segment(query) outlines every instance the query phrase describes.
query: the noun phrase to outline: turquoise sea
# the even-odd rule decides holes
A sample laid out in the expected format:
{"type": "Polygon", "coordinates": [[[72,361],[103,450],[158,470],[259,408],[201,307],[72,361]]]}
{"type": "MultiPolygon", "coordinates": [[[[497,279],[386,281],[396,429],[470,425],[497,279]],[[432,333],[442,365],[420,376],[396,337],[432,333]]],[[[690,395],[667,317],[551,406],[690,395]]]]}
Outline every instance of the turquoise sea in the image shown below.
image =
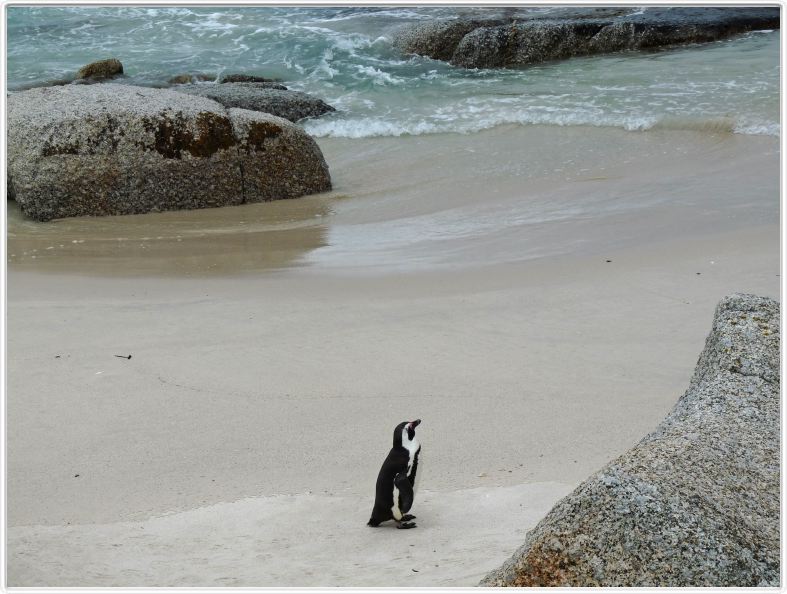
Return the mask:
{"type": "MultiPolygon", "coordinates": [[[[465,12],[490,13],[500,9],[433,7],[428,8],[186,7],[9,7],[7,81],[10,91],[35,83],[72,76],[85,63],[111,56],[122,60],[129,83],[158,86],[180,73],[204,73],[214,76],[234,72],[253,73],[282,79],[289,87],[319,96],[337,108],[336,114],[304,123],[309,133],[319,137],[360,137],[414,135],[447,132],[474,132],[507,124],[588,125],[640,130],[657,127],[720,130],[759,135],[779,135],[779,31],[758,31],[719,42],[652,52],[632,52],[570,60],[518,69],[468,70],[426,58],[401,54],[390,45],[393,32],[401,25],[438,17],[453,18],[465,12]]],[[[543,14],[554,9],[541,7],[519,10],[543,14]]]]}

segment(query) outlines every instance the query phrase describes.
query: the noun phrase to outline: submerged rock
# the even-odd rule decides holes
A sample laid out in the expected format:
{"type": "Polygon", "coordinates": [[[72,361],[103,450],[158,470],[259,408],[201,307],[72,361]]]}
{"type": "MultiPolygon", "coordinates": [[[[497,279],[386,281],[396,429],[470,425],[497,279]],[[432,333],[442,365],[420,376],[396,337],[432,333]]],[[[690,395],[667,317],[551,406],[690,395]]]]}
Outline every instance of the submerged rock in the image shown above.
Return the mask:
{"type": "Polygon", "coordinates": [[[172,85],[180,85],[200,82],[211,81],[215,80],[216,76],[202,73],[195,73],[193,74],[185,73],[174,76],[168,80],[168,83],[172,85]]]}
{"type": "Polygon", "coordinates": [[[9,93],[17,92],[36,88],[54,86],[61,86],[73,83],[76,79],[72,78],[62,78],[60,79],[52,79],[40,81],[32,81],[19,84],[9,85],[8,90],[9,93]]]}
{"type": "Polygon", "coordinates": [[[613,12],[586,11],[578,16],[547,19],[514,17],[483,20],[466,18],[436,21],[409,26],[399,31],[394,38],[394,46],[406,53],[413,53],[451,62],[456,65],[471,68],[513,67],[572,57],[713,41],[757,29],[779,29],[779,8],[698,8],[676,7],[672,8],[653,8],[617,15],[613,12]]]}
{"type": "Polygon", "coordinates": [[[109,84],[105,85],[43,88],[17,93],[8,98],[8,170],[13,195],[26,215],[41,221],[70,216],[129,214],[168,210],[201,208],[294,197],[331,189],[329,171],[317,143],[298,126],[272,115],[237,109],[228,109],[209,99],[158,89],[109,84]]]}
{"type": "Polygon", "coordinates": [[[311,96],[305,93],[288,90],[286,86],[272,82],[237,82],[218,84],[186,85],[178,88],[178,91],[209,98],[227,107],[234,107],[268,113],[287,119],[294,122],[304,118],[316,117],[336,110],[320,99],[311,96]]]}
{"type": "Polygon", "coordinates": [[[739,294],[724,298],[717,307],[713,324],[688,389],[664,421],[635,447],[600,470],[558,503],[526,537],[524,545],[501,567],[485,576],[481,586],[736,586],[779,586],[780,443],[779,304],[771,299],[739,294]]]}
{"type": "Polygon", "coordinates": [[[61,86],[71,84],[93,84],[102,82],[114,78],[123,74],[123,67],[120,61],[114,58],[110,58],[85,65],[75,74],[69,74],[61,78],[55,79],[31,81],[19,84],[9,85],[9,91],[15,92],[44,87],[61,86]]]}
{"type": "Polygon", "coordinates": [[[278,82],[277,80],[254,75],[242,74],[236,74],[229,74],[222,76],[219,82],[222,83],[247,82],[278,82]]]}
{"type": "Polygon", "coordinates": [[[76,80],[85,79],[94,79],[96,80],[112,78],[123,73],[123,67],[121,62],[115,58],[111,58],[94,62],[86,65],[79,69],[76,76],[76,80]]]}

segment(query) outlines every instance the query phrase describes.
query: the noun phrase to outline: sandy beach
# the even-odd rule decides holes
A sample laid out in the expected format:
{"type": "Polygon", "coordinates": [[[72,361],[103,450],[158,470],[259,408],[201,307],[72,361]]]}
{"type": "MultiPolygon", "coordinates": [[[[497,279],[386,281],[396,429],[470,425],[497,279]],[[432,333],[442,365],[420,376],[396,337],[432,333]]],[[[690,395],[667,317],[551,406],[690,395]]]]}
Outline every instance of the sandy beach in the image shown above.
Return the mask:
{"type": "Polygon", "coordinates": [[[607,128],[505,126],[472,135],[442,134],[397,138],[319,139],[334,180],[333,192],[297,200],[212,210],[38,223],[25,221],[9,203],[8,344],[8,582],[10,586],[471,586],[509,555],[557,500],[656,426],[685,390],[721,296],[740,291],[779,298],[778,139],[709,130],[629,132],[607,128]],[[397,422],[417,418],[424,451],[424,475],[413,511],[418,518],[417,530],[367,529],[375,480],[397,422]]]}

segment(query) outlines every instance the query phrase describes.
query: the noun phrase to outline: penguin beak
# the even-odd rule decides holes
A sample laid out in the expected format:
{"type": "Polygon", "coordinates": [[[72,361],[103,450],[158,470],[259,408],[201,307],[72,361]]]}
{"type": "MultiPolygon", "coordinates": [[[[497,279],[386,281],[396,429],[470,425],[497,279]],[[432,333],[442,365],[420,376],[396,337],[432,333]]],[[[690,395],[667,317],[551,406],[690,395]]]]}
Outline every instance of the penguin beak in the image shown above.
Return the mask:
{"type": "Polygon", "coordinates": [[[410,422],[409,426],[411,427],[409,428],[415,429],[421,422],[420,418],[419,420],[418,418],[417,420],[410,422]]]}

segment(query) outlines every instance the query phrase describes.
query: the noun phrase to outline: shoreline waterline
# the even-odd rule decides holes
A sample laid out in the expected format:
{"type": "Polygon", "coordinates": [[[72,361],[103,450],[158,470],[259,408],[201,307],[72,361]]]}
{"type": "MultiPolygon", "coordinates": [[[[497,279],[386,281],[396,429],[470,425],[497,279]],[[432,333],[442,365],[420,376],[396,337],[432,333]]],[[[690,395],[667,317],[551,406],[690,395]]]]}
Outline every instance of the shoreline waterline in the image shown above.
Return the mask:
{"type": "Polygon", "coordinates": [[[746,224],[765,224],[773,214],[778,185],[766,175],[778,163],[778,141],[774,138],[676,130],[636,132],[600,128],[508,125],[471,135],[446,134],[404,138],[318,139],[334,179],[334,191],[295,199],[223,208],[110,217],[83,217],[42,223],[26,220],[14,203],[9,203],[8,269],[118,276],[174,275],[180,277],[251,275],[291,269],[307,271],[351,269],[374,274],[470,267],[635,244],[662,231],[669,234],[712,232],[746,224]],[[733,206],[740,195],[746,195],[750,210],[732,222],[721,209],[733,206]],[[697,211],[712,207],[704,217],[697,211]]]}

